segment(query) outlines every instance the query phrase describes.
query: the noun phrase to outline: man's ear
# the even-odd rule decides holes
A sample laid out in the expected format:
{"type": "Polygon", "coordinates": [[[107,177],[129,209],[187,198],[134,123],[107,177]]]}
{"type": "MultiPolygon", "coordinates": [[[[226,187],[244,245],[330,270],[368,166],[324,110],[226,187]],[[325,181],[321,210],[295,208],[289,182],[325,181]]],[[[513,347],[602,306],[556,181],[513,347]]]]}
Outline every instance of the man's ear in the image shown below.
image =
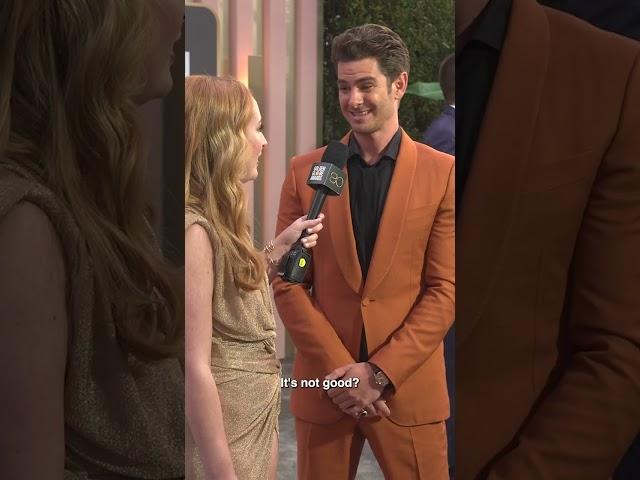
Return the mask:
{"type": "Polygon", "coordinates": [[[399,76],[393,81],[392,88],[392,92],[395,100],[401,100],[405,93],[408,86],[408,72],[401,72],[399,76]]]}

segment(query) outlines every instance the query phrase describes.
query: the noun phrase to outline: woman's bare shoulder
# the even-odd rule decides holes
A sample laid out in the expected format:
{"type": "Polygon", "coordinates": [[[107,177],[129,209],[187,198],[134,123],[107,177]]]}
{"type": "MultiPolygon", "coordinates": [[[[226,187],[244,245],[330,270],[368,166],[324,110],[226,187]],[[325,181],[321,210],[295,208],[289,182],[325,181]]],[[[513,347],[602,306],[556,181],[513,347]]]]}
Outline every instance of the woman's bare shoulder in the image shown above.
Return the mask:
{"type": "Polygon", "coordinates": [[[2,341],[2,365],[0,369],[0,384],[11,386],[4,393],[0,419],[4,434],[12,440],[11,458],[0,453],[0,464],[23,469],[37,457],[36,470],[63,468],[64,450],[63,426],[64,422],[64,387],[67,355],[68,323],[66,304],[65,267],[62,247],[53,224],[44,210],[29,201],[20,201],[4,210],[4,214],[0,219],[0,337],[2,341]]]}
{"type": "Polygon", "coordinates": [[[23,304],[23,308],[36,309],[59,309],[61,297],[64,300],[66,287],[64,252],[61,243],[51,219],[39,206],[27,201],[21,201],[12,206],[0,219],[0,291],[4,292],[3,296],[7,306],[23,304]]]}
{"type": "Polygon", "coordinates": [[[186,228],[185,237],[185,248],[186,256],[195,259],[197,263],[203,261],[210,262],[213,260],[213,247],[210,234],[202,224],[198,223],[193,223],[186,228]]]}

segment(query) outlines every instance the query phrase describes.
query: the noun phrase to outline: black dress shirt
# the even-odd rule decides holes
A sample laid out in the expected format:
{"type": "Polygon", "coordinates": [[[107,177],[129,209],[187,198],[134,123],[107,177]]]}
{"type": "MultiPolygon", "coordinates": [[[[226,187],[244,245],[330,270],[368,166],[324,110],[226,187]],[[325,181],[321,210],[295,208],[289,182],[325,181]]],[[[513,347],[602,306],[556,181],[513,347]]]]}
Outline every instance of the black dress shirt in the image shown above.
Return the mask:
{"type": "MultiPolygon", "coordinates": [[[[373,165],[366,164],[362,157],[360,148],[354,134],[350,136],[349,145],[349,156],[347,164],[350,196],[350,204],[353,229],[358,257],[362,273],[362,279],[366,279],[374,248],[380,222],[399,149],[402,136],[400,128],[384,149],[379,161],[373,165]]],[[[368,353],[365,334],[363,327],[361,342],[360,355],[360,361],[368,360],[368,353]]]]}
{"type": "Polygon", "coordinates": [[[491,91],[508,25],[511,8],[511,0],[491,0],[475,21],[464,34],[468,40],[456,54],[456,199],[456,210],[458,212],[466,181],[470,171],[473,157],[488,98],[491,91]]]}

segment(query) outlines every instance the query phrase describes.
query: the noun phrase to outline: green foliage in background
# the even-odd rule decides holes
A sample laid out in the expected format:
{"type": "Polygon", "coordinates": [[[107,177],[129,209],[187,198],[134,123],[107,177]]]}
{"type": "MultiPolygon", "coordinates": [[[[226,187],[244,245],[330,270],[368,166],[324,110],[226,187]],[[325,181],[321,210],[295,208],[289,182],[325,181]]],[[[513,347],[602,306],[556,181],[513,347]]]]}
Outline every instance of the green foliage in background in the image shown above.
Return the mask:
{"type": "MultiPolygon", "coordinates": [[[[454,50],[454,7],[453,0],[325,0],[324,5],[323,134],[323,145],[334,139],[339,139],[349,130],[349,126],[342,116],[339,105],[335,71],[330,60],[331,41],[334,37],[351,27],[367,23],[377,23],[389,27],[401,36],[409,48],[411,61],[411,70],[409,76],[410,86],[418,82],[437,82],[440,62],[454,50]]],[[[401,102],[400,111],[400,124],[413,139],[420,140],[423,132],[429,124],[442,111],[442,102],[416,95],[406,94],[401,102]]],[[[425,87],[415,86],[415,90],[420,91],[425,87]]]]}

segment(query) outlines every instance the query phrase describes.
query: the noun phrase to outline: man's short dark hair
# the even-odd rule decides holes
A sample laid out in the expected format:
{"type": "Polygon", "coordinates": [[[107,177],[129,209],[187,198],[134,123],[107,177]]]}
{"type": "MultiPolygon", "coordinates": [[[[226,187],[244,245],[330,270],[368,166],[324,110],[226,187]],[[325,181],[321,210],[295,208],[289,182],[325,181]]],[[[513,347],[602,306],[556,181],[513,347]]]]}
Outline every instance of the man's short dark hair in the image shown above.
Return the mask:
{"type": "Polygon", "coordinates": [[[377,60],[380,69],[388,80],[388,87],[403,72],[409,73],[410,67],[410,57],[409,52],[404,42],[399,35],[387,27],[375,24],[366,24],[361,26],[354,27],[335,37],[332,43],[331,60],[336,70],[339,62],[357,61],[366,58],[373,58],[377,60]]]}
{"type": "Polygon", "coordinates": [[[445,98],[445,101],[449,104],[455,104],[455,54],[450,54],[440,63],[439,78],[439,82],[445,98]]]}

